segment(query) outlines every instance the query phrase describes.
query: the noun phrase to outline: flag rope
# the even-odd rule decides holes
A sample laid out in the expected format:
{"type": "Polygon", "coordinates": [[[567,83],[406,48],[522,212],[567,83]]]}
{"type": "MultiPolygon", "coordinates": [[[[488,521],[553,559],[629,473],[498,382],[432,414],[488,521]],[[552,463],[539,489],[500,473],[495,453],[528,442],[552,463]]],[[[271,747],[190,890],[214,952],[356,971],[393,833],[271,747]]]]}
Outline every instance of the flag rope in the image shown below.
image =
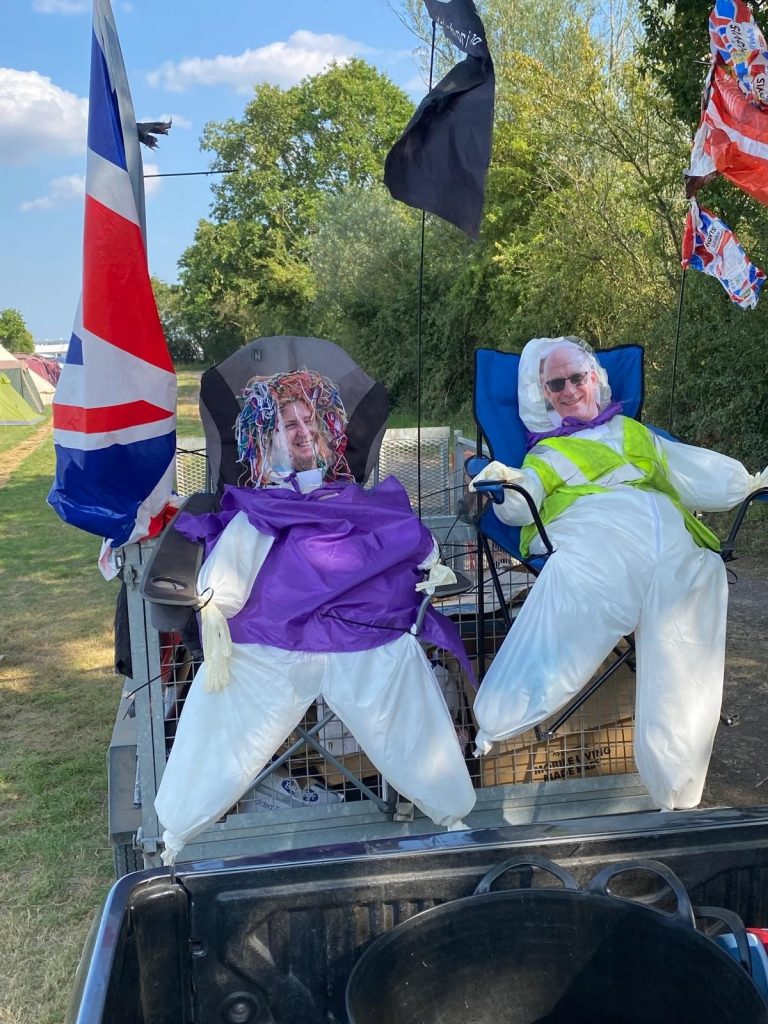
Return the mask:
{"type": "Polygon", "coordinates": [[[671,378],[670,397],[668,420],[668,431],[672,434],[674,409],[674,401],[676,378],[678,351],[681,332],[681,328],[685,282],[687,267],[683,265],[681,273],[679,292],[676,329],[673,351],[671,378]]]}

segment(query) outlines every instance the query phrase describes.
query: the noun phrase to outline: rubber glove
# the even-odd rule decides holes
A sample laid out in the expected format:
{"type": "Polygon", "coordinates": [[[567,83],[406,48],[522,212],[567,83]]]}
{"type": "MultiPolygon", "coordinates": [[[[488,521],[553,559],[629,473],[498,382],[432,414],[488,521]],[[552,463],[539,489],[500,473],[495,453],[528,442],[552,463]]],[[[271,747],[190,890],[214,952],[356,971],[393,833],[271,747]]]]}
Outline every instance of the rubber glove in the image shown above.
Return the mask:
{"type": "Polygon", "coordinates": [[[761,472],[750,476],[750,493],[760,489],[768,487],[768,467],[761,472]]]}
{"type": "Polygon", "coordinates": [[[440,585],[456,583],[456,575],[450,567],[440,562],[440,550],[437,541],[433,537],[433,546],[429,556],[423,562],[418,565],[418,569],[429,572],[428,577],[415,585],[415,590],[431,596],[435,592],[435,588],[440,585]]]}
{"type": "Polygon", "coordinates": [[[414,589],[418,592],[424,592],[430,596],[434,593],[437,586],[456,583],[457,578],[453,570],[448,566],[439,562],[430,567],[428,578],[423,581],[416,584],[414,589]]]}
{"type": "Polygon", "coordinates": [[[526,479],[525,475],[522,470],[504,465],[503,463],[496,461],[491,461],[480,473],[475,476],[469,484],[468,488],[470,492],[475,492],[475,484],[486,481],[519,484],[526,479]]]}
{"type": "Polygon", "coordinates": [[[222,690],[229,683],[229,663],[232,650],[231,638],[227,618],[211,599],[201,610],[202,628],[202,642],[206,672],[204,688],[208,693],[222,690]]]}

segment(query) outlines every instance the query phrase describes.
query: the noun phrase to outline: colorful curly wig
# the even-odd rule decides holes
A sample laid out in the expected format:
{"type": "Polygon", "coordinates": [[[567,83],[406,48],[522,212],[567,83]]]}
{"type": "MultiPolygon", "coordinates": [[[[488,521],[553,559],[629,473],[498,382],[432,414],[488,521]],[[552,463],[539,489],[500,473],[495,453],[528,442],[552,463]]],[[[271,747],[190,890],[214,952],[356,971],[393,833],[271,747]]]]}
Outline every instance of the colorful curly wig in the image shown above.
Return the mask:
{"type": "Polygon", "coordinates": [[[248,470],[248,484],[257,488],[273,481],[273,474],[279,469],[272,463],[275,435],[279,426],[282,407],[301,400],[315,411],[318,426],[317,465],[322,471],[325,480],[354,480],[344,455],[347,445],[346,430],[347,418],[341,397],[334,383],[318,373],[304,369],[265,378],[254,377],[247,384],[241,395],[242,409],[235,424],[238,459],[248,470]]]}

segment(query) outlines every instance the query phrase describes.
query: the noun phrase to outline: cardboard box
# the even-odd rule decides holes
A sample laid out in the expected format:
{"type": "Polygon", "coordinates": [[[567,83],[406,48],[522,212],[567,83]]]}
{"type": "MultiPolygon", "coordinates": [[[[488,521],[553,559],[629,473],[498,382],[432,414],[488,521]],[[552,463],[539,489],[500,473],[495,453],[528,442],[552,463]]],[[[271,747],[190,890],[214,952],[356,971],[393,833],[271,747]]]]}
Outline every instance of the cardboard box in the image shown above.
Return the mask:
{"type": "MultiPolygon", "coordinates": [[[[359,751],[355,753],[339,756],[338,759],[359,778],[368,783],[378,780],[378,774],[375,767],[363,752],[359,751]]],[[[317,767],[325,785],[332,787],[339,786],[343,784],[352,785],[350,781],[329,762],[322,758],[318,758],[317,767]]]]}
{"type": "Polygon", "coordinates": [[[533,730],[500,744],[495,744],[491,753],[482,760],[482,785],[515,784],[628,773],[636,771],[633,756],[634,725],[631,718],[609,726],[561,734],[548,741],[537,741],[533,730]]]}

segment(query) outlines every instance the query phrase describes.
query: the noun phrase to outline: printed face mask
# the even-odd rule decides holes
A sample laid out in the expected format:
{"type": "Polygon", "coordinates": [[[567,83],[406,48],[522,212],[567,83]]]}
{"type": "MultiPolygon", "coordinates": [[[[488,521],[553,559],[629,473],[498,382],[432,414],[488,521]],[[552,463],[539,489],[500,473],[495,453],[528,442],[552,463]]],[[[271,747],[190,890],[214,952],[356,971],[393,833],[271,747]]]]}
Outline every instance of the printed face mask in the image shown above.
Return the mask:
{"type": "Polygon", "coordinates": [[[533,433],[545,432],[561,426],[563,421],[587,423],[594,419],[610,404],[611,396],[606,373],[599,364],[590,346],[580,339],[572,337],[532,339],[525,347],[521,355],[518,385],[520,415],[527,429],[533,433]]]}
{"type": "Polygon", "coordinates": [[[263,378],[253,377],[241,394],[242,410],[235,425],[236,440],[239,460],[246,468],[242,481],[256,487],[278,482],[275,477],[285,477],[293,473],[318,469],[325,480],[353,480],[344,455],[346,447],[346,415],[338,390],[332,381],[313,371],[300,370],[263,378]]]}

